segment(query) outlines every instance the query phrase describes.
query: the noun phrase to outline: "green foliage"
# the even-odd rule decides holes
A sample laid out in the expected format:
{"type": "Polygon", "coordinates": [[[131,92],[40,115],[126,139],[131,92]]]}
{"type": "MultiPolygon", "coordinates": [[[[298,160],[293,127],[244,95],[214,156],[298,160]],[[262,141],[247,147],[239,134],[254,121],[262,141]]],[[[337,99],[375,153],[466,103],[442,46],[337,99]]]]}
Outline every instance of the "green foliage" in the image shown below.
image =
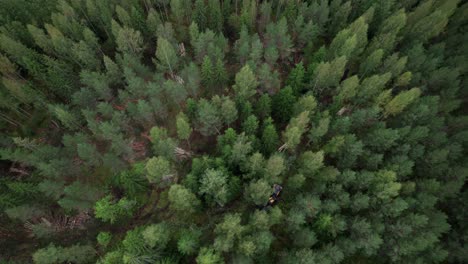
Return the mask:
{"type": "Polygon", "coordinates": [[[320,95],[324,89],[335,86],[338,86],[339,82],[343,75],[347,60],[346,56],[341,56],[330,62],[321,63],[316,67],[312,81],[313,81],[313,91],[316,95],[320,95]]]}
{"type": "Polygon", "coordinates": [[[184,254],[185,255],[190,255],[196,253],[200,243],[200,236],[203,234],[198,230],[184,230],[179,239],[177,243],[177,247],[180,253],[184,254]]]}
{"type": "Polygon", "coordinates": [[[150,183],[157,183],[158,185],[163,186],[167,185],[167,181],[172,177],[171,172],[171,166],[169,161],[163,157],[153,157],[147,161],[145,168],[146,168],[147,178],[150,183]]]}
{"type": "Polygon", "coordinates": [[[282,180],[277,177],[282,174],[285,169],[285,162],[283,157],[279,155],[275,154],[275,155],[270,156],[266,164],[266,178],[268,182],[272,185],[277,182],[282,182],[280,181],[282,180]]]}
{"type": "Polygon", "coordinates": [[[271,118],[267,119],[266,120],[264,126],[264,127],[261,138],[262,144],[262,149],[265,154],[270,154],[275,151],[278,147],[279,143],[279,137],[276,129],[273,123],[271,118]]]}
{"type": "Polygon", "coordinates": [[[286,148],[293,150],[298,146],[301,141],[302,136],[306,131],[308,127],[309,119],[309,113],[308,111],[304,111],[294,118],[292,118],[283,134],[283,138],[286,148]]]}
{"type": "Polygon", "coordinates": [[[131,169],[123,171],[117,175],[112,179],[112,184],[117,187],[122,188],[127,196],[133,199],[138,200],[145,196],[148,189],[148,182],[145,176],[145,168],[144,163],[135,163],[131,169]]]}
{"type": "Polygon", "coordinates": [[[317,174],[319,169],[323,166],[324,155],[323,151],[320,151],[316,153],[314,153],[310,151],[303,152],[300,158],[300,172],[306,176],[311,176],[317,174]]]}
{"type": "Polygon", "coordinates": [[[53,244],[51,244],[45,248],[40,249],[36,251],[33,255],[33,259],[34,263],[41,264],[71,262],[80,264],[81,263],[88,263],[93,260],[96,254],[95,250],[91,246],[87,245],[75,245],[68,247],[64,247],[56,246],[53,244]]]}
{"type": "MultiPolygon", "coordinates": [[[[218,224],[215,229],[217,236],[214,242],[215,249],[216,249],[222,252],[229,252],[233,247],[236,242],[240,241],[242,235],[245,230],[245,226],[241,226],[241,219],[240,214],[226,214],[222,222],[218,224]]],[[[200,250],[203,251],[203,249],[200,250]]]]}
{"type": "Polygon", "coordinates": [[[215,252],[213,249],[204,247],[205,248],[201,248],[198,255],[196,259],[197,263],[202,264],[220,264],[224,263],[220,254],[215,252]]]}
{"type": "Polygon", "coordinates": [[[197,119],[200,125],[198,129],[203,135],[207,136],[219,133],[219,130],[222,124],[222,113],[220,113],[217,107],[210,102],[204,99],[201,99],[198,104],[198,108],[197,119]]]}
{"type": "Polygon", "coordinates": [[[276,92],[280,87],[280,77],[278,71],[275,70],[271,68],[268,64],[264,63],[265,64],[262,64],[258,70],[258,75],[260,87],[264,90],[270,93],[276,92]]]}
{"type": "Polygon", "coordinates": [[[73,184],[68,186],[64,188],[64,197],[57,202],[63,208],[69,210],[75,209],[81,211],[92,208],[95,202],[100,198],[102,194],[102,190],[96,187],[83,184],[76,180],[73,184]]]}
{"type": "Polygon", "coordinates": [[[188,140],[192,132],[192,129],[189,122],[188,123],[188,119],[182,112],[180,113],[179,113],[176,120],[177,132],[178,138],[182,140],[188,140]]]}
{"type": "Polygon", "coordinates": [[[169,42],[169,41],[164,38],[158,38],[157,45],[156,53],[156,57],[158,61],[154,63],[162,70],[170,71],[171,73],[177,68],[178,58],[176,52],[174,48],[169,42]]]}
{"type": "Polygon", "coordinates": [[[110,243],[112,239],[112,234],[108,232],[100,232],[97,237],[97,240],[98,244],[104,247],[107,247],[110,243]]]}
{"type": "Polygon", "coordinates": [[[170,205],[173,210],[178,211],[182,213],[191,213],[196,211],[200,205],[200,202],[196,196],[188,189],[180,185],[176,184],[170,187],[169,192],[169,197],[170,205]]]}
{"type": "Polygon", "coordinates": [[[291,87],[295,93],[296,95],[301,93],[304,89],[306,84],[305,83],[306,78],[305,77],[306,72],[302,61],[300,63],[296,64],[294,69],[291,70],[286,81],[286,85],[291,87]]]}
{"type": "Polygon", "coordinates": [[[325,1],[184,0],[130,1],[92,0],[0,0],[0,208],[6,215],[0,219],[2,260],[13,263],[191,263],[466,263],[466,193],[468,120],[466,116],[467,80],[466,2],[458,0],[362,1],[337,0],[325,1]],[[267,202],[274,184],[282,185],[279,203],[257,210],[267,202]],[[93,246],[78,245],[89,239],[93,246]]]}
{"type": "Polygon", "coordinates": [[[127,217],[130,217],[135,209],[136,202],[132,200],[129,200],[125,197],[117,201],[113,201],[113,197],[109,195],[101,199],[102,200],[97,201],[94,207],[95,213],[96,218],[100,219],[106,222],[110,222],[112,224],[127,217]]]}
{"type": "Polygon", "coordinates": [[[410,104],[419,97],[421,93],[419,89],[417,88],[413,88],[413,89],[401,93],[394,97],[385,107],[385,114],[388,115],[395,115],[401,112],[410,104]]]}
{"type": "MultiPolygon", "coordinates": [[[[129,54],[133,56],[139,56],[143,50],[143,39],[140,32],[128,27],[119,28],[116,37],[116,42],[117,48],[120,52],[129,54]]],[[[118,24],[114,20],[113,23],[118,24]]]]}
{"type": "Polygon", "coordinates": [[[215,202],[221,206],[223,206],[227,203],[229,196],[229,191],[227,177],[223,171],[211,169],[207,169],[205,172],[200,181],[200,188],[199,193],[208,196],[208,198],[215,202]]]}
{"type": "MultiPolygon", "coordinates": [[[[287,20],[283,18],[276,23],[271,23],[267,25],[266,30],[265,39],[267,43],[278,50],[279,56],[282,60],[286,59],[289,55],[291,50],[292,44],[291,38],[288,34],[287,20]]],[[[267,50],[268,48],[270,46],[267,46],[267,50]]]]}
{"type": "Polygon", "coordinates": [[[170,231],[168,226],[164,223],[160,223],[158,224],[154,224],[147,227],[142,231],[142,236],[145,242],[149,247],[154,248],[156,247],[161,249],[165,248],[170,238],[170,231]]]}
{"type": "Polygon", "coordinates": [[[296,102],[296,98],[292,89],[289,85],[279,91],[273,98],[272,103],[272,112],[274,119],[281,123],[285,123],[292,117],[294,104],[296,102]]]}
{"type": "Polygon", "coordinates": [[[233,89],[235,93],[238,98],[238,100],[244,100],[248,99],[253,96],[256,92],[256,88],[258,84],[258,82],[254,74],[251,69],[248,65],[246,65],[241,68],[241,70],[236,74],[235,79],[235,84],[233,85],[233,89]]]}
{"type": "Polygon", "coordinates": [[[258,120],[255,115],[251,115],[243,122],[242,127],[243,132],[247,135],[255,135],[258,128],[259,124],[258,120]]]}
{"type": "Polygon", "coordinates": [[[271,115],[271,106],[272,102],[271,97],[267,94],[263,94],[255,105],[255,113],[257,117],[264,119],[271,115]]]}
{"type": "Polygon", "coordinates": [[[67,128],[71,130],[75,130],[79,128],[80,126],[79,121],[74,114],[68,111],[65,106],[59,105],[50,105],[49,107],[49,111],[55,115],[58,120],[67,128]]]}
{"type": "Polygon", "coordinates": [[[97,166],[100,165],[101,156],[99,152],[96,149],[94,145],[86,143],[79,143],[77,146],[77,150],[79,157],[87,162],[88,164],[97,166]]]}
{"type": "Polygon", "coordinates": [[[232,100],[228,97],[224,99],[221,105],[221,110],[220,108],[223,118],[224,122],[229,125],[231,124],[237,119],[238,115],[238,111],[235,104],[232,100]]]}
{"type": "Polygon", "coordinates": [[[174,155],[174,148],[176,147],[176,143],[175,140],[169,137],[166,128],[154,127],[150,129],[150,137],[153,144],[154,153],[162,156],[167,159],[172,159],[174,155]]]}
{"type": "Polygon", "coordinates": [[[205,1],[201,0],[196,0],[194,6],[194,10],[193,19],[197,26],[199,26],[202,30],[206,28],[208,23],[207,20],[208,20],[206,8],[205,3],[205,1]]]}
{"type": "Polygon", "coordinates": [[[293,111],[295,115],[299,114],[305,111],[307,111],[312,114],[314,113],[317,106],[317,102],[314,96],[310,95],[304,95],[306,96],[302,96],[295,104],[294,107],[294,111],[293,111]]]}
{"type": "Polygon", "coordinates": [[[264,180],[259,180],[255,182],[251,182],[246,188],[244,192],[246,200],[247,200],[257,205],[261,205],[266,204],[266,203],[271,191],[271,186],[264,180]]]}

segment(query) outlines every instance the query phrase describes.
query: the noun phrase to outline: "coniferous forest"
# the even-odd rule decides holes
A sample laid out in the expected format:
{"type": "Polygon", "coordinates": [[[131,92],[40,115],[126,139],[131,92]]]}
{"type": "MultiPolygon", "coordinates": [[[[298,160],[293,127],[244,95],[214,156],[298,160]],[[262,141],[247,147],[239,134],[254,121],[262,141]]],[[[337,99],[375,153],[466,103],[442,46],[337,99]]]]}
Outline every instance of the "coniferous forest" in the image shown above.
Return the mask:
{"type": "Polygon", "coordinates": [[[331,264],[336,263],[468,263],[468,106],[468,2],[459,0],[277,0],[0,0],[0,263],[16,264],[93,263],[109,264],[182,263],[216,264],[221,263],[331,264]]]}

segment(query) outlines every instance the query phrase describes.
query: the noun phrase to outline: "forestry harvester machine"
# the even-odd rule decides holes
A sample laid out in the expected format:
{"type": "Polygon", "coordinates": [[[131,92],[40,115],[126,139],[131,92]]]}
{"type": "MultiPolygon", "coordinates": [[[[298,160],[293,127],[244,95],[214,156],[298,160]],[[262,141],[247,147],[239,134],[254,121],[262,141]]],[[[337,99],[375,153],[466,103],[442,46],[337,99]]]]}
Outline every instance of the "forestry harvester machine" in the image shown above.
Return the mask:
{"type": "Polygon", "coordinates": [[[274,184],[273,188],[273,192],[271,196],[269,197],[268,201],[265,206],[263,206],[262,210],[266,210],[273,206],[274,204],[278,202],[280,198],[279,196],[281,192],[283,187],[277,184],[274,184]]]}

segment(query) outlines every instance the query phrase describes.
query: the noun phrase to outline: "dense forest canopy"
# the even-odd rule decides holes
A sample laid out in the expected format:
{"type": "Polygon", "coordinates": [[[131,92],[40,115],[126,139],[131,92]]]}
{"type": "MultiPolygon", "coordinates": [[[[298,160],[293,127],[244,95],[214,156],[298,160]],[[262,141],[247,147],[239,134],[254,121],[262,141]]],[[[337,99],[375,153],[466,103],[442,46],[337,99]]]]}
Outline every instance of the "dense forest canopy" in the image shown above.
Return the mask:
{"type": "Polygon", "coordinates": [[[98,263],[105,264],[184,263],[214,264],[223,263],[468,263],[468,192],[465,184],[468,172],[468,129],[467,100],[468,2],[457,0],[290,0],[268,1],[246,0],[0,0],[0,263],[98,263]],[[274,206],[266,206],[275,184],[283,187],[274,206]]]}

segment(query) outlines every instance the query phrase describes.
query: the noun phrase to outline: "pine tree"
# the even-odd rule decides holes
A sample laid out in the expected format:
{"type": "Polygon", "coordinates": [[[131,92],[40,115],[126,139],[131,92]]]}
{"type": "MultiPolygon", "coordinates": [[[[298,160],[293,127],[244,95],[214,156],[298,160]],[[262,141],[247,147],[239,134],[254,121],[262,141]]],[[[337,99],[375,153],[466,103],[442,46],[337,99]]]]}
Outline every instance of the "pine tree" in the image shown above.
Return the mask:
{"type": "Polygon", "coordinates": [[[263,56],[263,46],[257,33],[252,36],[251,43],[251,47],[249,57],[249,65],[250,65],[252,69],[254,69],[260,64],[262,56],[263,56]]]}
{"type": "Polygon", "coordinates": [[[129,13],[123,8],[119,5],[117,5],[115,9],[117,16],[120,22],[123,26],[131,27],[131,19],[129,13]]]}
{"type": "Polygon", "coordinates": [[[243,133],[238,136],[236,140],[232,146],[230,153],[230,155],[227,160],[232,167],[239,166],[241,166],[245,164],[248,158],[248,155],[251,153],[252,149],[252,143],[250,139],[243,133]]]}
{"type": "Polygon", "coordinates": [[[195,2],[193,16],[193,20],[202,31],[206,29],[208,25],[207,9],[205,5],[205,1],[203,0],[196,0],[195,2]]]}
{"type": "Polygon", "coordinates": [[[200,181],[200,187],[199,194],[203,195],[203,194],[207,196],[210,200],[216,203],[221,206],[223,206],[228,202],[229,192],[228,186],[227,177],[224,172],[218,170],[210,169],[206,170],[203,176],[200,181]]]}
{"type": "Polygon", "coordinates": [[[357,88],[359,84],[359,78],[355,75],[344,80],[341,84],[339,88],[338,94],[335,98],[337,104],[340,104],[345,102],[348,100],[353,98],[357,93],[356,87],[357,88]]]}
{"type": "Polygon", "coordinates": [[[287,86],[279,91],[279,93],[273,96],[272,105],[272,112],[273,116],[278,122],[283,123],[287,122],[291,117],[293,113],[293,108],[296,98],[291,87],[287,86]]]}
{"type": "Polygon", "coordinates": [[[222,252],[229,252],[233,247],[236,242],[240,241],[242,233],[245,231],[246,227],[241,225],[241,219],[240,214],[226,214],[223,219],[223,221],[216,225],[215,232],[217,236],[214,243],[215,249],[222,252]]]}
{"type": "Polygon", "coordinates": [[[146,166],[147,177],[150,183],[156,183],[161,186],[164,187],[162,186],[168,185],[168,180],[170,180],[173,175],[172,173],[171,166],[169,161],[163,157],[154,157],[150,159],[147,161],[146,166]]]}
{"type": "Polygon", "coordinates": [[[220,264],[224,263],[224,262],[221,255],[218,253],[213,250],[215,249],[209,248],[204,247],[202,248],[201,248],[198,255],[196,259],[197,263],[204,264],[220,264]]]}
{"type": "Polygon", "coordinates": [[[321,151],[315,153],[311,151],[307,151],[303,153],[302,152],[300,159],[300,172],[307,177],[310,177],[317,174],[319,169],[323,167],[324,153],[325,152],[321,151]]]}
{"type": "Polygon", "coordinates": [[[302,14],[295,18],[293,29],[294,27],[294,33],[292,34],[293,38],[297,43],[297,47],[302,48],[303,48],[307,45],[308,45],[312,46],[314,41],[316,41],[319,34],[319,28],[312,20],[306,21],[305,20],[303,15],[302,14]]]}
{"type": "Polygon", "coordinates": [[[141,234],[146,244],[147,245],[152,248],[164,249],[169,241],[170,237],[170,232],[169,228],[166,223],[162,222],[161,223],[149,225],[143,230],[141,234]]]}
{"type": "Polygon", "coordinates": [[[236,56],[241,64],[245,64],[249,58],[249,57],[251,50],[250,37],[246,27],[242,27],[241,31],[240,32],[240,36],[238,40],[237,40],[235,44],[236,56]]]}
{"type": "Polygon", "coordinates": [[[76,263],[86,263],[91,261],[95,258],[96,253],[92,246],[88,245],[79,245],[79,244],[68,247],[64,247],[56,246],[51,243],[46,248],[42,248],[36,251],[33,255],[33,261],[38,264],[53,263],[68,262],[72,261],[76,263]]]}
{"type": "Polygon", "coordinates": [[[139,57],[143,50],[143,38],[140,32],[133,29],[125,27],[121,27],[118,31],[116,37],[116,43],[119,51],[123,53],[127,53],[132,56],[139,57]]]}
{"type": "Polygon", "coordinates": [[[85,42],[83,41],[78,42],[80,43],[74,43],[72,49],[73,56],[75,57],[75,60],[79,61],[82,66],[83,64],[83,68],[87,68],[93,70],[98,69],[100,65],[100,61],[98,59],[96,52],[96,50],[85,42]]]}
{"type": "Polygon", "coordinates": [[[352,5],[351,1],[347,1],[344,3],[342,3],[342,0],[335,0],[330,3],[330,9],[333,10],[329,13],[332,15],[331,22],[331,24],[328,30],[329,30],[331,36],[334,36],[340,30],[345,26],[349,16],[352,10],[352,5]]]}
{"type": "Polygon", "coordinates": [[[171,209],[183,213],[190,213],[195,212],[200,205],[200,202],[196,196],[192,192],[181,185],[175,184],[170,187],[168,195],[169,200],[171,209]]]}
{"type": "Polygon", "coordinates": [[[236,74],[235,79],[235,84],[233,85],[233,89],[236,94],[239,98],[240,100],[244,100],[248,99],[253,96],[256,92],[256,88],[258,84],[256,77],[248,65],[246,65],[236,74]]]}
{"type": "Polygon", "coordinates": [[[270,47],[275,47],[278,51],[279,56],[283,61],[288,57],[291,51],[292,46],[292,42],[290,37],[288,33],[287,22],[284,17],[275,24],[271,23],[266,28],[265,40],[267,44],[267,48],[270,47]]]}
{"type": "Polygon", "coordinates": [[[221,127],[222,123],[222,116],[217,107],[208,101],[203,99],[199,101],[198,108],[197,119],[200,125],[197,129],[204,135],[212,135],[218,133],[221,127]]]}
{"type": "Polygon", "coordinates": [[[75,130],[80,128],[80,124],[78,120],[73,113],[69,112],[64,106],[60,105],[50,105],[49,107],[49,111],[51,111],[60,121],[65,127],[71,130],[75,130]]]}
{"type": "Polygon", "coordinates": [[[139,202],[145,199],[145,195],[148,188],[148,182],[145,176],[145,167],[143,162],[139,162],[134,164],[131,169],[125,170],[121,172],[112,179],[112,185],[116,187],[121,188],[124,192],[126,196],[139,202]]]}
{"type": "Polygon", "coordinates": [[[363,80],[359,87],[359,91],[355,100],[355,101],[360,103],[372,100],[374,96],[375,97],[378,96],[384,89],[386,84],[387,84],[390,79],[391,75],[390,73],[385,73],[387,74],[379,75],[374,75],[367,78],[363,80]]]}
{"type": "Polygon", "coordinates": [[[393,98],[385,107],[385,115],[396,115],[400,113],[410,104],[420,96],[421,92],[419,88],[414,88],[410,90],[402,92],[393,98]]]}
{"type": "Polygon", "coordinates": [[[267,63],[272,66],[275,65],[279,57],[279,54],[277,48],[274,46],[268,46],[270,47],[266,47],[264,51],[264,58],[266,62],[267,63]]]}
{"type": "Polygon", "coordinates": [[[360,73],[364,76],[367,74],[371,74],[382,62],[382,60],[384,52],[382,49],[378,49],[369,55],[363,63],[361,63],[360,68],[360,73]]]}
{"type": "Polygon", "coordinates": [[[146,19],[146,26],[148,30],[153,38],[156,36],[157,28],[162,24],[160,15],[157,11],[152,8],[150,8],[146,19]]]}
{"type": "Polygon", "coordinates": [[[315,112],[317,106],[317,102],[313,95],[306,95],[304,96],[302,96],[295,104],[293,110],[294,115],[297,115],[305,111],[307,111],[312,114],[315,112]]]}
{"type": "Polygon", "coordinates": [[[317,67],[314,72],[314,76],[312,80],[314,93],[318,95],[326,88],[333,86],[337,86],[343,74],[347,61],[346,57],[342,56],[330,62],[320,63],[317,67]]]}
{"type": "Polygon", "coordinates": [[[100,164],[101,156],[100,154],[95,147],[96,146],[86,143],[79,143],[77,146],[77,151],[80,158],[84,160],[89,164],[92,166],[96,166],[100,164]]]}
{"type": "Polygon", "coordinates": [[[407,71],[400,75],[396,81],[396,86],[405,86],[409,84],[411,80],[412,76],[412,73],[409,71],[407,71]]]}
{"type": "MultiPolygon", "coordinates": [[[[408,20],[408,26],[407,37],[415,41],[425,42],[431,38],[436,36],[441,33],[446,26],[448,22],[448,17],[452,15],[459,1],[449,1],[443,4],[440,9],[428,14],[425,10],[418,14],[418,9],[414,12],[409,15],[408,20]],[[419,19],[415,20],[418,15],[421,16],[419,19]]],[[[424,3],[430,8],[432,1],[428,1],[430,2],[424,3]]],[[[418,7],[422,8],[426,8],[423,3],[418,7]]]]}
{"type": "Polygon", "coordinates": [[[266,154],[270,154],[274,152],[279,146],[279,137],[271,118],[269,118],[264,121],[264,127],[261,138],[262,144],[263,153],[266,154]]]}
{"type": "Polygon", "coordinates": [[[218,89],[223,88],[226,83],[228,80],[228,75],[226,71],[225,66],[222,60],[220,59],[218,59],[214,67],[214,81],[215,85],[219,87],[218,89]]]}
{"type": "Polygon", "coordinates": [[[255,113],[259,118],[263,119],[271,115],[271,97],[267,94],[263,94],[259,99],[256,105],[255,106],[255,113]]]}
{"type": "Polygon", "coordinates": [[[211,60],[208,56],[205,56],[203,60],[203,62],[201,66],[201,78],[202,84],[208,87],[212,87],[215,83],[215,70],[211,60]]]}
{"type": "Polygon", "coordinates": [[[251,115],[243,122],[242,127],[242,131],[247,135],[255,135],[258,128],[259,123],[258,120],[255,115],[251,115]]]}
{"type": "Polygon", "coordinates": [[[397,12],[383,21],[378,33],[372,40],[368,49],[368,51],[374,52],[381,48],[384,54],[388,54],[392,52],[394,48],[397,43],[397,38],[400,31],[405,25],[407,20],[407,16],[404,10],[398,10],[397,12]]]}
{"type": "Polygon", "coordinates": [[[308,128],[309,118],[309,113],[308,111],[304,111],[296,117],[292,118],[283,134],[284,146],[284,147],[288,149],[293,150],[298,146],[301,140],[302,135],[305,133],[308,128]]]}
{"type": "Polygon", "coordinates": [[[199,67],[194,63],[192,62],[182,70],[181,74],[180,74],[182,79],[184,80],[185,88],[189,95],[196,97],[200,92],[200,90],[201,76],[199,67]]]}
{"type": "Polygon", "coordinates": [[[173,159],[174,157],[174,149],[176,148],[177,144],[174,139],[173,139],[169,137],[166,128],[154,127],[150,129],[150,138],[153,144],[153,149],[155,154],[165,157],[167,159],[173,159]]]}
{"type": "Polygon", "coordinates": [[[125,197],[121,199],[117,202],[113,201],[114,200],[112,196],[109,195],[96,202],[94,209],[95,209],[95,214],[96,218],[101,219],[112,224],[116,222],[132,215],[135,208],[136,202],[132,200],[129,200],[125,197]]]}
{"type": "Polygon", "coordinates": [[[338,33],[335,37],[330,45],[329,52],[330,53],[329,57],[332,58],[336,58],[341,56],[350,57],[356,48],[357,44],[357,35],[355,34],[351,34],[349,30],[343,30],[338,33]]]}
{"type": "Polygon", "coordinates": [[[177,115],[176,119],[177,133],[179,139],[183,140],[187,140],[189,139],[192,132],[192,129],[189,122],[188,123],[188,119],[183,112],[181,112],[177,115]]]}
{"type": "Polygon", "coordinates": [[[190,21],[192,8],[187,8],[191,6],[191,1],[183,0],[171,0],[170,2],[171,14],[175,23],[174,24],[181,26],[187,23],[186,22],[186,21],[190,21]]]}
{"type": "Polygon", "coordinates": [[[228,97],[224,99],[221,106],[221,111],[223,118],[224,122],[228,125],[232,124],[238,117],[238,112],[235,103],[228,97]]]}
{"type": "Polygon", "coordinates": [[[368,41],[367,39],[368,21],[367,22],[365,14],[356,20],[346,28],[340,31],[335,37],[330,45],[329,52],[329,58],[332,59],[337,58],[341,56],[345,56],[351,58],[358,56],[363,52],[366,45],[368,41]]]}
{"type": "Polygon", "coordinates": [[[177,243],[178,251],[181,253],[185,255],[190,255],[196,253],[198,246],[199,248],[201,232],[198,230],[184,230],[182,234],[177,243]]]}
{"type": "Polygon", "coordinates": [[[300,94],[304,89],[305,87],[305,69],[303,65],[303,64],[302,60],[300,63],[296,64],[294,69],[292,69],[288,76],[288,78],[286,81],[286,85],[290,86],[293,90],[296,95],[300,94]]]}
{"type": "Polygon", "coordinates": [[[257,1],[247,0],[243,1],[241,9],[240,22],[240,27],[245,26],[250,30],[253,30],[257,13],[257,1]]]}
{"type": "Polygon", "coordinates": [[[162,38],[158,38],[157,45],[156,55],[157,61],[154,61],[154,62],[160,70],[164,71],[168,71],[173,75],[174,75],[174,71],[177,69],[178,59],[176,52],[173,46],[166,39],[162,38]]]}
{"type": "Polygon", "coordinates": [[[310,131],[309,138],[311,142],[316,143],[320,142],[321,138],[326,135],[329,129],[330,123],[330,118],[327,113],[326,115],[321,118],[318,122],[317,124],[312,124],[311,130],[310,131]]]}
{"type": "Polygon", "coordinates": [[[107,247],[110,243],[112,239],[112,234],[108,232],[100,232],[97,237],[97,241],[100,246],[107,247]]]}
{"type": "Polygon", "coordinates": [[[206,8],[208,15],[207,27],[216,32],[222,32],[223,22],[223,18],[219,1],[213,0],[209,0],[206,8]]]}
{"type": "Polygon", "coordinates": [[[270,195],[271,189],[270,185],[265,181],[263,180],[259,180],[255,182],[251,182],[246,188],[244,192],[245,198],[249,201],[250,201],[256,205],[263,205],[267,196],[270,195]]]}
{"type": "Polygon", "coordinates": [[[271,68],[268,64],[264,63],[260,67],[258,71],[259,82],[261,89],[269,93],[272,93],[278,91],[280,87],[280,80],[278,71],[271,69],[271,68]]]}
{"type": "Polygon", "coordinates": [[[266,175],[265,179],[272,185],[276,183],[277,182],[281,182],[282,180],[279,176],[282,174],[285,169],[285,162],[282,156],[276,154],[271,156],[270,157],[266,164],[266,175]]]}

